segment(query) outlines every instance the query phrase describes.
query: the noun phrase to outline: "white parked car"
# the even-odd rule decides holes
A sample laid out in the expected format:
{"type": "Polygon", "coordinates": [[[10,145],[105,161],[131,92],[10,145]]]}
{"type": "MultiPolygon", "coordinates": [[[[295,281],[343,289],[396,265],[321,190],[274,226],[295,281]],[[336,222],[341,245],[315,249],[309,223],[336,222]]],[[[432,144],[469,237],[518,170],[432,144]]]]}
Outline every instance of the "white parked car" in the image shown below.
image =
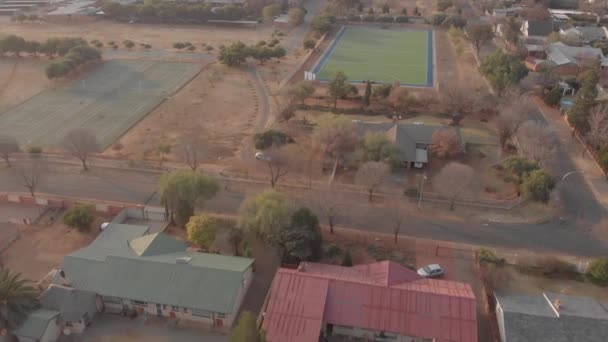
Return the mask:
{"type": "Polygon", "coordinates": [[[440,277],[444,275],[444,271],[440,265],[438,264],[432,264],[425,266],[417,270],[417,273],[421,276],[429,278],[433,278],[440,277]]]}
{"type": "Polygon", "coordinates": [[[255,153],[255,158],[258,160],[269,162],[271,161],[271,157],[267,155],[260,151],[259,151],[255,153]]]}

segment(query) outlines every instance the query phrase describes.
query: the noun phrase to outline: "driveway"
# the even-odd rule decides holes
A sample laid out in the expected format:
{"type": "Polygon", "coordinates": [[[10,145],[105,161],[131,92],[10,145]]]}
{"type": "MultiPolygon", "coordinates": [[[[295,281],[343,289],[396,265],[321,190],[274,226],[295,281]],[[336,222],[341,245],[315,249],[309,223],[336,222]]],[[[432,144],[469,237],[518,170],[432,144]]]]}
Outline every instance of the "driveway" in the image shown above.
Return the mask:
{"type": "Polygon", "coordinates": [[[228,336],[213,332],[206,331],[203,327],[188,327],[180,325],[175,326],[173,320],[150,316],[143,316],[133,319],[117,315],[105,314],[101,314],[96,316],[92,323],[81,336],[64,336],[59,342],[134,342],[138,341],[155,342],[171,342],[175,341],[186,342],[223,342],[228,341],[228,336]]]}

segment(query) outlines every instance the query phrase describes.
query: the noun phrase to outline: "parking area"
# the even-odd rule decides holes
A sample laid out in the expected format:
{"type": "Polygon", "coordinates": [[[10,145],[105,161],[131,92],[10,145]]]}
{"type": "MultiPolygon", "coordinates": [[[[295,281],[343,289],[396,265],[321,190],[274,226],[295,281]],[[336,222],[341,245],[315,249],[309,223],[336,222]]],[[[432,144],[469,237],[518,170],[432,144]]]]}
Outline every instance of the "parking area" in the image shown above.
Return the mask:
{"type": "Polygon", "coordinates": [[[184,342],[223,342],[228,341],[228,336],[220,333],[210,331],[204,326],[200,326],[184,322],[180,322],[176,325],[176,320],[144,315],[133,319],[117,315],[103,314],[96,316],[92,323],[81,336],[63,336],[60,342],[134,342],[138,341],[157,342],[171,342],[175,341],[184,342]]]}

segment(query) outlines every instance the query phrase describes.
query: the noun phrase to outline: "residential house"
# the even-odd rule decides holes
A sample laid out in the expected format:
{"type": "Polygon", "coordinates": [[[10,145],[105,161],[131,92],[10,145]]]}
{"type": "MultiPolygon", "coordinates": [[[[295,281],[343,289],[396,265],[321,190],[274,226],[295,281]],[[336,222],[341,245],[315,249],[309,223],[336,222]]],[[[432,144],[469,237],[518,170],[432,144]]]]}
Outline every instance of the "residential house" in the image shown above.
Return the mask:
{"type": "Polygon", "coordinates": [[[82,333],[98,311],[97,300],[97,295],[92,292],[79,290],[59,285],[52,284],[42,293],[39,299],[41,304],[41,308],[36,310],[28,315],[25,322],[18,328],[15,334],[20,342],[49,342],[56,341],[62,332],[72,334],[82,333]]]}
{"type": "Polygon", "coordinates": [[[494,17],[499,18],[513,17],[518,16],[519,12],[523,10],[523,8],[521,7],[510,7],[506,8],[497,8],[486,10],[486,15],[494,17]]]}
{"type": "Polygon", "coordinates": [[[582,43],[589,44],[590,42],[607,40],[608,36],[608,30],[606,27],[588,26],[578,26],[565,29],[560,29],[559,34],[567,38],[582,42],[582,43]]]}
{"type": "Polygon", "coordinates": [[[163,233],[149,234],[149,227],[134,225],[116,224],[112,223],[106,227],[91,244],[65,257],[60,274],[56,281],[74,288],[93,292],[100,296],[101,311],[118,313],[132,312],[198,321],[221,327],[229,327],[233,322],[245,294],[251,282],[253,259],[187,251],[187,247],[185,243],[163,233]]]}
{"type": "Polygon", "coordinates": [[[527,20],[523,22],[521,29],[522,34],[526,43],[530,43],[534,42],[541,43],[546,41],[547,37],[556,30],[556,26],[552,20],[527,20]]]}
{"type": "Polygon", "coordinates": [[[432,142],[432,137],[435,132],[440,130],[453,129],[455,130],[463,150],[466,148],[465,143],[461,136],[459,128],[435,125],[428,125],[420,123],[411,123],[413,124],[392,122],[380,123],[375,123],[355,121],[355,125],[362,136],[368,132],[381,132],[385,134],[388,140],[395,144],[399,150],[399,158],[403,165],[407,168],[413,167],[420,168],[424,167],[428,162],[429,149],[432,142]]]}
{"type": "Polygon", "coordinates": [[[602,303],[587,297],[572,296],[547,292],[539,295],[530,295],[499,293],[495,294],[496,302],[496,314],[500,336],[502,342],[591,342],[605,342],[608,337],[608,303],[602,303]]]}
{"type": "Polygon", "coordinates": [[[275,276],[263,313],[262,329],[268,342],[317,342],[322,337],[336,340],[352,338],[365,341],[423,342],[477,342],[476,300],[470,285],[453,281],[422,278],[416,273],[390,260],[351,267],[303,262],[297,270],[280,268],[275,276]]]}
{"type": "Polygon", "coordinates": [[[569,46],[561,42],[560,42],[547,45],[547,55],[546,60],[551,63],[548,65],[555,73],[562,75],[575,75],[579,72],[581,67],[589,65],[595,61],[600,61],[601,68],[604,69],[608,67],[608,58],[605,57],[601,49],[589,47],[579,47],[569,46]]]}

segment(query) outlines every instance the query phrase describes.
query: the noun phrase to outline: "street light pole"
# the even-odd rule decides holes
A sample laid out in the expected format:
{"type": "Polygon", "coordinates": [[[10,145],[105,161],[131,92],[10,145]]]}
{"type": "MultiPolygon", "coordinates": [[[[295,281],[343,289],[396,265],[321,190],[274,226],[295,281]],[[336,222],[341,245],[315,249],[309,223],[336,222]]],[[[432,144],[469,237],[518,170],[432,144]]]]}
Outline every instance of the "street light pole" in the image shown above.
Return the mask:
{"type": "Polygon", "coordinates": [[[423,191],[424,181],[427,180],[426,174],[423,174],[420,186],[419,192],[418,209],[419,210],[421,210],[421,206],[422,196],[423,191]]]}

